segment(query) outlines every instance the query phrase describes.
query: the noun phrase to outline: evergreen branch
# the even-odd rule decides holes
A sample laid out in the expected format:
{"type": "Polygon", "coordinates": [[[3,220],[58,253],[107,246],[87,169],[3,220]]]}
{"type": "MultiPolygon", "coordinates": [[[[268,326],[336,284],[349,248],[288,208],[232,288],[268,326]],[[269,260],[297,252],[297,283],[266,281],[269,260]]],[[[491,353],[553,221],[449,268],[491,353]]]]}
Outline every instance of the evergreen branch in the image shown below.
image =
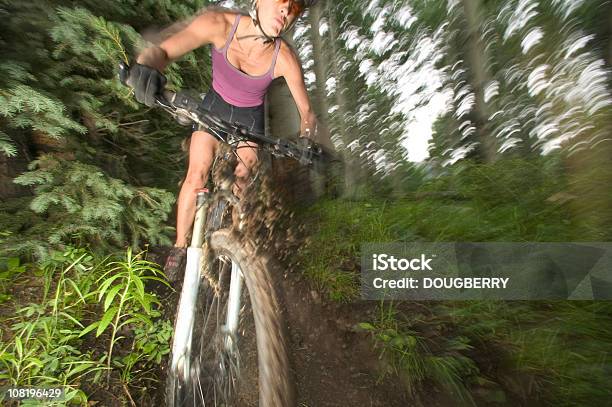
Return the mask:
{"type": "Polygon", "coordinates": [[[86,128],[65,116],[65,105],[60,101],[54,98],[23,84],[19,84],[8,90],[0,99],[0,115],[8,118],[13,127],[20,128],[32,127],[42,131],[52,136],[58,136],[64,133],[69,129],[74,130],[82,134],[86,132],[86,128]]]}
{"type": "Polygon", "coordinates": [[[5,133],[1,131],[0,132],[0,151],[1,151],[8,157],[13,157],[17,155],[17,150],[15,144],[13,143],[11,138],[5,133]]]}
{"type": "Polygon", "coordinates": [[[30,64],[20,61],[6,60],[0,66],[0,70],[3,79],[8,78],[17,81],[21,82],[28,81],[35,81],[36,77],[29,72],[30,64]]]}
{"type": "Polygon", "coordinates": [[[76,241],[87,242],[100,246],[101,241],[111,244],[122,245],[126,240],[137,244],[142,241],[155,242],[166,242],[168,228],[163,225],[172,207],[174,195],[164,190],[153,188],[135,188],[121,180],[110,177],[94,166],[74,161],[63,161],[51,155],[45,155],[29,165],[30,170],[16,178],[15,182],[22,185],[35,186],[35,195],[28,208],[35,213],[46,215],[43,223],[49,245],[57,245],[76,241]]]}
{"type": "Polygon", "coordinates": [[[98,17],[93,20],[99,24],[94,25],[101,31],[107,35],[116,45],[122,54],[123,60],[126,64],[129,64],[129,59],[121,41],[120,36],[118,30],[107,22],[101,17],[98,17]]]}

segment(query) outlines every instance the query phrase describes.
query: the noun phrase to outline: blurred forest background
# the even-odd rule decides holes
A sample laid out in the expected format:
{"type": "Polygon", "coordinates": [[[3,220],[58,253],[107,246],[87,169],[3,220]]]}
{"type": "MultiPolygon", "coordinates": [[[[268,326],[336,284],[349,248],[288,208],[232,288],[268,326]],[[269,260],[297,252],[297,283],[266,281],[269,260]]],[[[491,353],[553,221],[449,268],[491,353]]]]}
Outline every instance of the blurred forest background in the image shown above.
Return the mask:
{"type": "MultiPolygon", "coordinates": [[[[314,204],[291,203],[299,221],[308,224],[308,238],[300,251],[301,271],[330,304],[358,301],[359,244],[369,241],[612,241],[612,2],[608,0],[344,0],[319,2],[296,27],[290,39],[301,58],[309,93],[327,139],[319,140],[333,146],[344,162],[314,204]]],[[[174,200],[186,166],[181,144],[190,131],[159,111],[140,106],[116,78],[117,61],[130,62],[144,43],[140,37],[186,19],[212,2],[192,0],[0,1],[0,291],[2,330],[0,341],[0,384],[68,384],[73,402],[104,398],[99,392],[110,369],[128,399],[146,400],[151,388],[159,388],[159,365],[167,354],[172,327],[156,294],[143,289],[143,282],[164,279],[156,265],[148,262],[144,248],[171,245],[174,200]],[[124,276],[104,284],[113,275],[124,276]]],[[[379,303],[375,316],[359,324],[384,362],[381,375],[397,376],[411,400],[426,402],[434,389],[468,405],[603,405],[612,395],[612,307],[608,302],[543,302],[379,303]]],[[[207,91],[211,78],[209,49],[204,46],[171,65],[166,72],[171,87],[207,91]]],[[[297,128],[297,112],[280,80],[269,99],[273,134],[293,134],[297,128]]],[[[248,2],[213,2],[245,9],[248,2]]]]}

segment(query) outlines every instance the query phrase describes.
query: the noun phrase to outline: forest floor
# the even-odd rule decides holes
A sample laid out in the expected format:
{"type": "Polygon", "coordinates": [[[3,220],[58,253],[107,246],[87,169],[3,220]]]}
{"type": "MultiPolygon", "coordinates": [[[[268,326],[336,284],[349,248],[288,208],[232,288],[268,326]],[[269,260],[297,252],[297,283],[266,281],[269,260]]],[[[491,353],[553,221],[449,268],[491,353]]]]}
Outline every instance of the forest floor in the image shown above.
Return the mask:
{"type": "Polygon", "coordinates": [[[285,304],[287,326],[290,338],[290,354],[297,390],[298,407],[353,406],[405,406],[411,404],[405,396],[405,390],[395,375],[383,375],[386,366],[379,358],[369,334],[357,328],[358,323],[370,319],[375,309],[374,303],[363,301],[342,304],[323,299],[319,292],[311,288],[309,283],[299,273],[284,270],[277,265],[275,272],[284,274],[281,289],[285,304]]]}

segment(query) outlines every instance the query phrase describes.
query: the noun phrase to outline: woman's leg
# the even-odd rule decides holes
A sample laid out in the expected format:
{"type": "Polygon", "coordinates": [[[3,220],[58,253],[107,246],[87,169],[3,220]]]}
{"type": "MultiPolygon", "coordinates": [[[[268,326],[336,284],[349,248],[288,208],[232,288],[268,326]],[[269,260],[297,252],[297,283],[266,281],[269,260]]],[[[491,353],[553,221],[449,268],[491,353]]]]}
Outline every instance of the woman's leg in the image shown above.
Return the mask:
{"type": "Polygon", "coordinates": [[[211,165],[219,142],[211,135],[203,131],[196,131],[192,133],[189,149],[189,167],[178,197],[177,220],[177,224],[176,228],[177,234],[175,247],[188,247],[187,239],[194,220],[196,204],[197,190],[203,188],[206,183],[211,165]]]}
{"type": "Polygon", "coordinates": [[[235,183],[233,187],[233,191],[236,196],[241,197],[244,189],[248,184],[251,173],[251,169],[257,161],[257,144],[253,142],[239,142],[237,151],[238,157],[238,162],[234,172],[235,176],[235,183]]]}

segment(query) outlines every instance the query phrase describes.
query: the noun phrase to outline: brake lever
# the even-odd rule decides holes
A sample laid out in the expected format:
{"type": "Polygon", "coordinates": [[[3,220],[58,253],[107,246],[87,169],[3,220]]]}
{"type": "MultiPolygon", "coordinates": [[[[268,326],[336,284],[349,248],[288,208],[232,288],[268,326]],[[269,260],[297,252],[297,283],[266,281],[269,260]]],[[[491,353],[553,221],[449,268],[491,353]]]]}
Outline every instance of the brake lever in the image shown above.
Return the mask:
{"type": "Polygon", "coordinates": [[[309,166],[312,165],[315,158],[322,158],[322,147],[311,139],[303,137],[300,137],[298,141],[297,146],[300,152],[299,157],[296,157],[300,163],[300,164],[309,166]]]}
{"type": "Polygon", "coordinates": [[[164,108],[171,111],[175,111],[176,109],[172,103],[176,94],[176,93],[169,91],[164,91],[163,93],[159,95],[155,95],[155,99],[157,104],[163,108],[164,108]]]}

